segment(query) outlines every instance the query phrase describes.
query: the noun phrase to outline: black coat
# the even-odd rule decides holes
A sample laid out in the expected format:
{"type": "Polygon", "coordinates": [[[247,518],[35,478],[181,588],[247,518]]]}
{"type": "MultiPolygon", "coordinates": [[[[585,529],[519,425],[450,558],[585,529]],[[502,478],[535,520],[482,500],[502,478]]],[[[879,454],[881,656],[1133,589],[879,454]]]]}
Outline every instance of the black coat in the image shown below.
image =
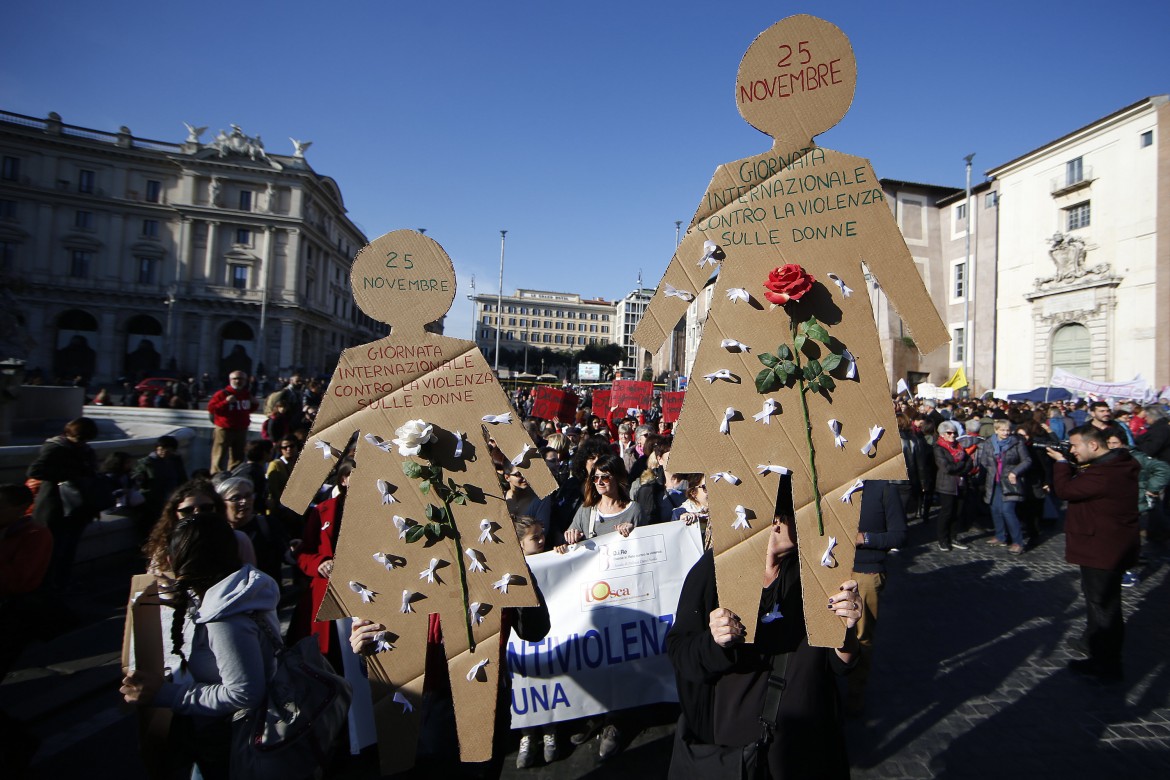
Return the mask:
{"type": "MultiPolygon", "coordinates": [[[[96,481],[97,471],[96,455],[90,446],[82,442],[74,443],[64,436],[56,436],[45,441],[37,457],[27,470],[27,476],[41,481],[34,509],[34,519],[51,528],[66,519],[64,506],[57,485],[62,482],[70,481],[82,488],[96,481]]],[[[68,519],[84,523],[93,519],[98,512],[83,510],[68,519]]]]}
{"type": "Polygon", "coordinates": [[[970,472],[973,464],[965,450],[961,450],[961,457],[957,462],[948,450],[940,444],[933,445],[933,454],[936,470],[935,489],[937,493],[955,496],[959,495],[963,477],[970,472]]]}
{"type": "Polygon", "coordinates": [[[1159,419],[1150,424],[1145,433],[1136,438],[1135,444],[1139,450],[1148,455],[1159,459],[1170,464],[1170,419],[1159,419]]]}

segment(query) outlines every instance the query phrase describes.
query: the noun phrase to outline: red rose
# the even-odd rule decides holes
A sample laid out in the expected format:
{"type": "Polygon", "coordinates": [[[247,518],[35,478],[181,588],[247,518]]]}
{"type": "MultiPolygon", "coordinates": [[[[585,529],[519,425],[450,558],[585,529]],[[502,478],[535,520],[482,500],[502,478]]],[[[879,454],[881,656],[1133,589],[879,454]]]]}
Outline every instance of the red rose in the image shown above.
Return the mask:
{"type": "Polygon", "coordinates": [[[770,272],[768,280],[763,286],[769,291],[765,293],[765,298],[772,303],[781,305],[793,301],[798,301],[811,289],[815,279],[800,266],[796,264],[788,264],[780,268],[776,268],[770,272]]]}

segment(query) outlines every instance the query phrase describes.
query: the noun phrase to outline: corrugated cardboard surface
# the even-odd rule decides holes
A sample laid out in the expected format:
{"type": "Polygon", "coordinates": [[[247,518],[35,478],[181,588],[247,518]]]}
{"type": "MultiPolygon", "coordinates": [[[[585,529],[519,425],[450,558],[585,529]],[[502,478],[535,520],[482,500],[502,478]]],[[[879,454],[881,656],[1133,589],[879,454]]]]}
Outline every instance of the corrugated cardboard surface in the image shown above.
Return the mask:
{"type": "MultiPolygon", "coordinates": [[[[685,310],[686,301],[664,295],[665,285],[698,294],[712,273],[711,267],[699,267],[704,241],[713,240],[725,253],[678,425],[670,466],[679,473],[729,471],[742,479],[741,485],[708,480],[720,603],[740,615],[753,636],[756,622],[765,531],[773,515],[779,476],[756,473],[760,463],[791,468],[806,619],[810,644],[838,648],[844,639],[844,623],[826,609],[827,598],[851,575],[861,495],[846,504],[838,500],[857,478],[905,479],[905,470],[862,261],[872,271],[924,354],[950,339],[905,245],[872,168],[866,159],[814,146],[812,136],[831,127],[847,109],[853,93],[856,65],[847,39],[835,26],[813,17],[799,16],[782,20],[757,38],[740,66],[736,103],[752,124],[777,138],[772,150],[719,167],[634,336],[641,346],[655,352],[685,310]],[[792,342],[792,324],[815,316],[857,359],[857,379],[845,379],[846,364],[833,371],[836,390],[806,395],[825,523],[824,537],[818,534],[800,391],[792,385],[761,396],[753,380],[764,367],[756,356],[792,342]],[[770,270],[789,263],[800,264],[818,283],[799,303],[775,308],[763,298],[770,270]],[[822,75],[815,90],[791,90],[791,70],[777,67],[786,53],[798,65],[805,53],[822,75]],[[788,94],[753,100],[747,109],[739,99],[742,85],[775,85],[780,76],[788,94]],[[771,397],[781,405],[767,426],[751,419],[771,397]],[[872,457],[860,453],[873,425],[886,430],[872,457]],[[748,508],[750,530],[732,530],[736,505],[748,508]],[[820,565],[830,536],[837,538],[834,569],[820,565]],[[827,420],[840,420],[847,445],[838,449],[827,420]],[[726,337],[750,345],[750,352],[732,352],[719,346],[726,337]],[[753,300],[732,302],[726,294],[732,288],[746,288],[753,300]],[[735,379],[705,382],[702,375],[728,369],[735,379]],[[718,430],[728,408],[737,410],[726,436],[718,430]],[[836,274],[853,293],[847,298],[827,274],[836,274]]],[[[824,357],[825,348],[809,339],[801,360],[824,357]]]]}
{"type": "MultiPolygon", "coordinates": [[[[455,280],[450,260],[436,242],[414,231],[395,231],[373,241],[356,256],[352,276],[355,298],[367,315],[394,325],[391,337],[343,351],[310,436],[282,497],[286,506],[302,512],[335,464],[335,456],[355,431],[359,433],[330,590],[321,614],[334,618],[339,611],[386,625],[396,649],[371,657],[371,678],[382,681],[384,693],[402,692],[415,708],[409,715],[387,695],[376,703],[383,772],[400,771],[413,765],[420,713],[428,612],[441,614],[463,761],[484,761],[490,757],[499,668],[498,645],[501,609],[538,603],[485,442],[481,417],[512,411],[484,357],[472,342],[422,332],[422,325],[445,314],[454,296],[455,280]],[[425,449],[471,497],[466,506],[451,505],[462,543],[407,544],[391,520],[396,515],[425,525],[425,507],[441,501],[418,490],[419,482],[403,475],[404,458],[391,443],[388,453],[366,438],[370,434],[390,443],[397,428],[415,418],[432,424],[440,440],[425,449]],[[487,572],[467,572],[469,599],[492,607],[474,633],[477,649],[469,651],[458,565],[468,546],[485,554],[487,572]],[[490,657],[483,681],[466,681],[465,675],[477,660],[490,657]],[[406,563],[390,571],[371,557],[378,552],[401,557],[406,563]],[[439,582],[430,584],[419,576],[433,558],[440,559],[439,582]],[[520,578],[504,595],[492,586],[508,572],[520,578]],[[348,585],[352,580],[375,592],[372,603],[365,603],[348,585]],[[492,540],[479,543],[482,519],[494,522],[492,540]],[[401,612],[403,590],[414,592],[413,613],[401,612]],[[396,503],[385,503],[376,481],[388,482],[396,503]],[[465,434],[462,457],[456,458],[456,431],[465,434]],[[334,454],[327,458],[316,442],[327,443],[334,454]]],[[[525,444],[534,447],[521,466],[536,493],[544,496],[557,486],[518,418],[509,423],[485,427],[509,459],[520,454],[525,444]]]]}

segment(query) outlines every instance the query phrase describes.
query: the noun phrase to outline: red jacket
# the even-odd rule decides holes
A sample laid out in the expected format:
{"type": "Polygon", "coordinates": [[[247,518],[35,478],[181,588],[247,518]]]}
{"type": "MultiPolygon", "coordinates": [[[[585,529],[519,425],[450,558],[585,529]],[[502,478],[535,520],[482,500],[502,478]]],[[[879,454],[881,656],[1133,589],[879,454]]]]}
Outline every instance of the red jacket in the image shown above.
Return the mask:
{"type": "Polygon", "coordinates": [[[319,568],[322,563],[333,558],[345,502],[339,497],[323,501],[310,510],[307,516],[302,536],[302,544],[296,556],[297,567],[310,579],[310,588],[298,604],[290,628],[290,639],[299,639],[311,634],[317,637],[322,654],[328,653],[333,633],[329,622],[319,622],[314,619],[327,591],[329,580],[320,575],[319,568]]]}
{"type": "Polygon", "coordinates": [[[214,394],[210,400],[207,408],[213,418],[213,422],[216,427],[237,430],[247,430],[250,425],[250,416],[254,406],[251,394],[247,389],[236,390],[230,387],[225,387],[214,394]]]}
{"type": "Polygon", "coordinates": [[[1115,449],[1079,469],[1067,462],[1053,464],[1053,485],[1056,496],[1069,502],[1065,521],[1066,559],[1069,563],[1099,569],[1119,571],[1137,565],[1140,542],[1137,505],[1134,499],[1138,492],[1140,465],[1125,449],[1115,449]]]}

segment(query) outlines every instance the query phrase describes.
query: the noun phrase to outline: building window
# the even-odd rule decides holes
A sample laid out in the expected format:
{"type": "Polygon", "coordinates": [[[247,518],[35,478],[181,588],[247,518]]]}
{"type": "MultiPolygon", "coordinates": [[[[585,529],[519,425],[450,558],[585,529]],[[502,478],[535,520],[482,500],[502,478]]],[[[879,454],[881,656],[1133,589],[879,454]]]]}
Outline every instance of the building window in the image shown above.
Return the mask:
{"type": "Polygon", "coordinates": [[[156,203],[160,202],[161,194],[161,182],[156,180],[146,180],[145,199],[147,202],[156,203]]]}
{"type": "Polygon", "coordinates": [[[8,156],[4,156],[2,160],[2,165],[0,165],[0,178],[9,181],[18,181],[20,174],[20,159],[15,157],[8,156]]]}
{"type": "Polygon", "coordinates": [[[586,343],[586,339],[584,336],[581,336],[577,337],[577,342],[579,345],[583,345],[586,343]]]}
{"type": "Polygon", "coordinates": [[[967,217],[967,203],[962,203],[955,206],[955,220],[956,226],[966,221],[967,217]]]}
{"type": "Polygon", "coordinates": [[[961,300],[965,297],[966,287],[966,261],[955,263],[952,267],[952,298],[961,300]]]}
{"type": "Polygon", "coordinates": [[[965,358],[966,347],[965,338],[965,327],[954,327],[952,330],[952,363],[965,363],[965,358]]]}
{"type": "Polygon", "coordinates": [[[1153,142],[1153,130],[1149,130],[1142,133],[1140,137],[1140,146],[1143,148],[1152,146],[1153,142]]]}
{"type": "Polygon", "coordinates": [[[515,317],[511,317],[509,318],[508,319],[508,325],[513,326],[517,325],[516,324],[516,319],[515,317]]]}
{"type": "Polygon", "coordinates": [[[608,322],[609,320],[609,315],[607,314],[603,314],[601,318],[602,320],[608,322]]]}
{"type": "Polygon", "coordinates": [[[575,324],[573,323],[567,323],[566,326],[566,330],[572,331],[575,330],[575,324]]]}
{"type": "Polygon", "coordinates": [[[483,315],[482,320],[483,324],[490,325],[491,323],[491,317],[487,315],[483,315]]]}
{"type": "Polygon", "coordinates": [[[1079,157],[1066,162],[1066,185],[1072,185],[1083,181],[1083,158],[1079,157]]]}
{"type": "Polygon", "coordinates": [[[602,326],[601,328],[601,332],[604,333],[609,333],[609,327],[607,326],[602,326]]]}
{"type": "Polygon", "coordinates": [[[985,208],[992,208],[996,206],[998,201],[997,192],[992,192],[985,195],[984,200],[985,208]]]}
{"type": "Polygon", "coordinates": [[[239,193],[239,210],[244,211],[252,211],[252,192],[249,190],[241,190],[239,193]]]}
{"type": "Polygon", "coordinates": [[[78,210],[75,215],[74,227],[81,230],[93,230],[93,212],[82,210],[78,210]]]}
{"type": "Polygon", "coordinates": [[[250,230],[245,228],[236,229],[236,238],[235,243],[240,245],[251,246],[252,235],[250,230]]]}
{"type": "Polygon", "coordinates": [[[480,338],[483,339],[487,339],[489,331],[485,329],[484,329],[480,331],[480,338]]]}
{"type": "Polygon", "coordinates": [[[93,258],[93,252],[82,250],[72,250],[70,257],[71,261],[70,268],[70,276],[76,278],[88,278],[93,258]]]}
{"type": "Polygon", "coordinates": [[[144,219],[142,225],[142,236],[149,238],[157,238],[159,233],[159,224],[157,220],[149,219],[144,219]]]}
{"type": "Polygon", "coordinates": [[[563,343],[564,336],[560,334],[556,334],[554,339],[554,343],[559,344],[563,344],[564,342],[563,343]]]}
{"type": "Polygon", "coordinates": [[[589,327],[590,332],[596,333],[597,331],[598,326],[593,324],[592,323],[589,327]]]}
{"type": "Polygon", "coordinates": [[[138,284],[155,284],[157,281],[157,269],[158,259],[151,257],[137,257],[138,275],[138,284]]]}
{"type": "Polygon", "coordinates": [[[242,290],[247,289],[248,283],[248,269],[247,265],[233,264],[230,266],[231,282],[231,286],[235,289],[242,290]]]}
{"type": "Polygon", "coordinates": [[[562,330],[563,328],[563,323],[559,321],[558,320],[555,324],[555,329],[558,330],[562,330]]]}
{"type": "Polygon", "coordinates": [[[1090,202],[1086,201],[1070,207],[1066,209],[1067,217],[1067,230],[1073,230],[1089,226],[1090,222],[1090,202]]]}
{"type": "Polygon", "coordinates": [[[507,313],[511,314],[515,314],[516,312],[516,307],[511,305],[507,307],[507,313]]]}
{"type": "Polygon", "coordinates": [[[552,338],[551,334],[543,334],[543,343],[551,343],[552,339],[552,338]]]}
{"type": "Polygon", "coordinates": [[[94,171],[82,169],[78,174],[78,192],[83,193],[92,194],[94,190],[95,176],[94,171]]]}

